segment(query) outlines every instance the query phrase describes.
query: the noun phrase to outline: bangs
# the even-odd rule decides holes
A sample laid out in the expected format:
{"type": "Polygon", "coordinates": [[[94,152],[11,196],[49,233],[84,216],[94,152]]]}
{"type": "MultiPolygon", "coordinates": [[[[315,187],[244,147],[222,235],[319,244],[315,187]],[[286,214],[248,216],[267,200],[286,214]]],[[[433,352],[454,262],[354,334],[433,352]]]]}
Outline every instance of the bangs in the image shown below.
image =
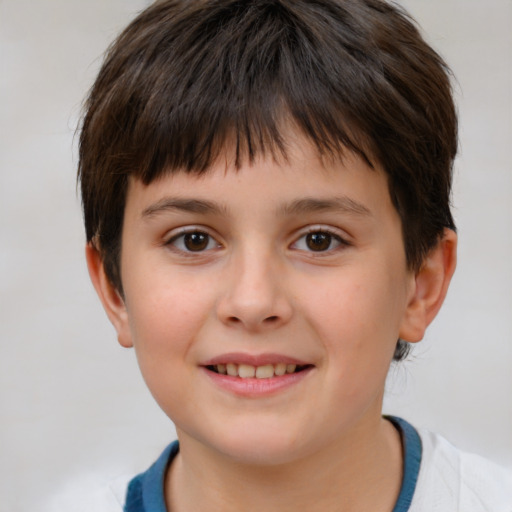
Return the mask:
{"type": "Polygon", "coordinates": [[[360,47],[359,43],[347,41],[347,35],[336,29],[328,17],[320,15],[316,25],[302,21],[300,5],[291,10],[284,2],[262,1],[249,8],[242,2],[213,2],[205,7],[201,2],[184,4],[171,20],[164,17],[158,23],[167,25],[165,30],[152,30],[134,37],[131,32],[137,28],[137,23],[127,29],[109,53],[115,54],[116,66],[107,60],[98,82],[104,90],[105,82],[111,84],[111,94],[103,94],[103,104],[89,107],[92,124],[99,123],[102,115],[110,116],[102,126],[116,126],[122,133],[102,133],[109,146],[110,164],[122,173],[126,172],[148,184],[163,173],[177,169],[198,172],[208,170],[222,152],[239,167],[244,161],[251,162],[260,154],[286,158],[286,133],[291,125],[311,141],[322,156],[342,156],[345,149],[353,151],[370,163],[362,143],[362,131],[356,122],[360,105],[361,87],[371,85],[372,80],[360,55],[357,60],[347,49],[340,55],[340,48],[360,47]],[[332,50],[332,39],[344,39],[334,45],[338,49],[332,50]],[[136,52],[129,47],[135,43],[141,50],[136,52]],[[195,19],[199,6],[203,14],[195,19]]]}

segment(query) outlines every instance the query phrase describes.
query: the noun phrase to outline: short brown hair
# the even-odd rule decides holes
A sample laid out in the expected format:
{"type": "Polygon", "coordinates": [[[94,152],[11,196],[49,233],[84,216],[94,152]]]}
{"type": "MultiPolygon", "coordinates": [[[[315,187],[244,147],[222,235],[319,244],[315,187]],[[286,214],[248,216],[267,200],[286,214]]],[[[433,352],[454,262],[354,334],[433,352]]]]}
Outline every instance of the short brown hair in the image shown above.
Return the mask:
{"type": "MultiPolygon", "coordinates": [[[[409,268],[417,270],[446,227],[455,229],[450,207],[452,168],[457,148],[457,117],[452,97],[449,70],[438,54],[424,41],[411,18],[400,7],[381,0],[159,0],[140,14],[122,33],[107,52],[105,62],[88,97],[81,131],[79,168],[87,241],[95,244],[102,256],[109,280],[122,292],[119,258],[127,185],[130,176],[148,184],[163,174],[179,169],[198,173],[205,172],[224,149],[233,149],[237,166],[261,153],[286,154],[282,121],[289,119],[315,144],[321,154],[341,157],[347,148],[363,157],[372,167],[377,161],[388,175],[390,195],[402,221],[406,257],[409,268]]],[[[404,343],[398,343],[395,359],[404,356],[404,343]]]]}

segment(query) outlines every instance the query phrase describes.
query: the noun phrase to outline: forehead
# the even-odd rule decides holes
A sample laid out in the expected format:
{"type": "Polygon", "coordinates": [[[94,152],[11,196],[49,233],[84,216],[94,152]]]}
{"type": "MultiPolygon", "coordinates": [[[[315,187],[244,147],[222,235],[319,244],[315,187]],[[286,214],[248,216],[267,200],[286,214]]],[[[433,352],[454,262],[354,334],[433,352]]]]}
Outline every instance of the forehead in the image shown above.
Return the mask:
{"type": "Polygon", "coordinates": [[[288,137],[286,155],[258,155],[253,162],[244,162],[238,167],[234,161],[231,152],[224,152],[211,167],[202,173],[188,172],[182,170],[166,172],[147,186],[133,177],[128,184],[127,210],[145,218],[152,217],[165,211],[180,210],[198,214],[210,214],[225,215],[261,209],[272,215],[299,215],[308,212],[332,210],[351,215],[368,216],[391,205],[386,174],[378,165],[371,167],[363,158],[348,150],[339,156],[321,156],[313,144],[303,137],[288,137]]]}

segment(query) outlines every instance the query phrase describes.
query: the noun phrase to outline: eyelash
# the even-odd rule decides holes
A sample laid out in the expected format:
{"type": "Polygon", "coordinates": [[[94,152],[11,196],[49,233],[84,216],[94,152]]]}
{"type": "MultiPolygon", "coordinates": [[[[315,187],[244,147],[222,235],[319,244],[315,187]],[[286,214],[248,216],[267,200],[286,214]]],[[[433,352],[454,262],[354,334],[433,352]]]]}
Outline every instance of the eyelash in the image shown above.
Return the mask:
{"type": "Polygon", "coordinates": [[[331,230],[319,227],[314,227],[309,229],[294,242],[291,247],[295,249],[320,255],[323,254],[330,253],[344,247],[350,246],[349,242],[338,234],[331,230]],[[303,240],[306,245],[308,242],[307,238],[313,235],[321,235],[328,238],[328,247],[324,249],[316,250],[310,248],[300,248],[296,246],[303,240]],[[332,247],[333,242],[337,246],[332,247]]]}
{"type": "MultiPolygon", "coordinates": [[[[319,227],[312,227],[293,242],[290,247],[292,249],[320,255],[332,252],[351,245],[347,240],[331,230],[319,227]],[[315,243],[319,243],[318,251],[307,246],[300,248],[301,240],[305,245],[309,242],[315,242],[314,238],[308,240],[308,238],[313,236],[322,235],[315,243]],[[321,246],[322,242],[328,244],[325,248],[321,246]],[[332,246],[334,242],[335,247],[332,246]]],[[[217,242],[215,238],[206,231],[196,228],[190,228],[177,233],[164,243],[166,246],[170,246],[175,250],[183,254],[191,255],[194,254],[201,254],[221,247],[221,244],[217,242]],[[187,240],[187,236],[191,237],[196,236],[203,237],[196,240],[199,244],[198,250],[194,250],[186,245],[188,241],[193,241],[193,239],[187,240]]]]}
{"type": "Polygon", "coordinates": [[[165,246],[171,246],[180,253],[187,254],[199,254],[220,247],[220,244],[215,239],[215,238],[205,231],[197,228],[192,228],[183,230],[173,236],[165,242],[165,246]],[[186,246],[187,240],[187,236],[191,237],[195,235],[203,236],[206,239],[205,246],[199,250],[193,250],[186,246]],[[181,244],[176,243],[181,240],[181,244]],[[178,246],[182,244],[182,247],[178,246]]]}

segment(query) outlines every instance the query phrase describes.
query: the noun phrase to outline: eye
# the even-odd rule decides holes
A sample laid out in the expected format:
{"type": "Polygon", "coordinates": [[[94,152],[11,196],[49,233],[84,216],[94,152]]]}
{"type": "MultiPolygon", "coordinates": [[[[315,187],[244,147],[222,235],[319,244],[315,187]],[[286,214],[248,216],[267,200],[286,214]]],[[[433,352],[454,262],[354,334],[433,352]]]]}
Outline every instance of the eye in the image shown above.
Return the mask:
{"type": "Polygon", "coordinates": [[[191,231],[183,232],[171,238],[166,244],[172,246],[176,249],[183,252],[202,252],[220,247],[220,244],[212,237],[208,233],[197,230],[191,231]]]}
{"type": "Polygon", "coordinates": [[[339,236],[328,231],[322,230],[314,230],[302,236],[293,244],[292,248],[299,250],[313,252],[325,252],[334,250],[344,245],[348,245],[348,243],[339,236]]]}

